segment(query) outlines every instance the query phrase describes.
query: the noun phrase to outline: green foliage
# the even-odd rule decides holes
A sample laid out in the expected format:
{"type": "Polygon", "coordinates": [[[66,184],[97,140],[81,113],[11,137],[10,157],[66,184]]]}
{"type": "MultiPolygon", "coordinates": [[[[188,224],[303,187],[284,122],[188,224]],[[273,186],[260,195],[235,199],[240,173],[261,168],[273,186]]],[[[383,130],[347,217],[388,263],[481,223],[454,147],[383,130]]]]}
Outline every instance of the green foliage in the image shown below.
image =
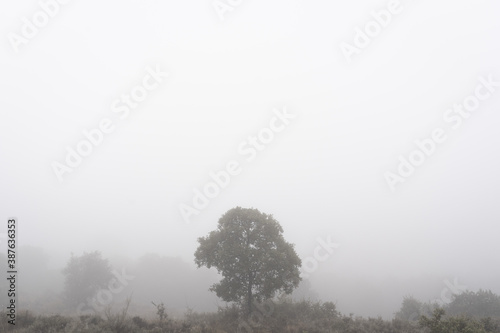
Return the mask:
{"type": "Polygon", "coordinates": [[[127,317],[127,313],[132,299],[128,297],[125,302],[125,306],[117,313],[111,313],[111,307],[106,308],[104,312],[106,319],[105,324],[104,322],[104,327],[111,332],[120,333],[132,333],[138,331],[132,320],[127,317]]]}
{"type": "Polygon", "coordinates": [[[99,316],[97,315],[81,315],[79,318],[81,323],[85,326],[90,326],[88,325],[94,326],[98,326],[105,321],[99,316]]]}
{"type": "Polygon", "coordinates": [[[437,308],[434,312],[431,318],[424,316],[421,317],[419,323],[422,328],[426,328],[430,330],[430,333],[480,333],[493,332],[486,329],[485,326],[485,322],[481,321],[468,317],[463,316],[457,317],[450,317],[443,319],[445,314],[445,310],[441,308],[437,308]]]}
{"type": "Polygon", "coordinates": [[[413,297],[409,296],[404,297],[400,310],[395,314],[395,318],[402,320],[415,321],[419,319],[423,308],[423,304],[419,301],[413,297]]]}
{"type": "Polygon", "coordinates": [[[491,317],[486,317],[488,318],[481,318],[480,320],[483,326],[487,332],[500,332],[500,321],[495,322],[491,317]]]}
{"type": "MultiPolygon", "coordinates": [[[[32,312],[28,311],[19,311],[17,315],[17,326],[26,327],[27,327],[33,324],[37,321],[37,316],[35,316],[32,312]]],[[[2,316],[2,318],[7,318],[4,316],[2,316]]]]}
{"type": "Polygon", "coordinates": [[[149,327],[149,326],[148,322],[139,316],[134,316],[132,319],[132,321],[135,325],[136,326],[141,329],[145,329],[149,327]]]}
{"type": "Polygon", "coordinates": [[[199,246],[195,253],[195,263],[199,266],[215,267],[223,275],[223,279],[210,288],[219,297],[228,302],[237,302],[241,305],[246,305],[249,314],[252,309],[252,304],[254,300],[258,302],[272,298],[278,291],[289,295],[300,283],[299,269],[302,262],[296,253],[292,244],[286,242],[282,236],[283,230],[281,226],[272,216],[260,212],[256,209],[245,209],[237,207],[225,213],[219,220],[217,230],[213,231],[206,237],[198,238],[199,246]]]}
{"type": "Polygon", "coordinates": [[[48,317],[39,317],[30,327],[31,330],[38,333],[48,333],[64,331],[64,329],[68,326],[72,319],[58,315],[48,317]]]}
{"type": "Polygon", "coordinates": [[[191,328],[191,332],[195,333],[222,332],[237,332],[240,318],[240,309],[234,304],[224,307],[219,307],[217,313],[199,313],[195,312],[191,309],[188,310],[185,316],[185,323],[191,328]]]}
{"type": "Polygon", "coordinates": [[[427,303],[423,303],[411,296],[405,296],[402,303],[401,307],[399,311],[395,313],[395,318],[399,320],[415,322],[419,320],[422,315],[432,315],[433,311],[437,308],[437,305],[427,303]]]}
{"type": "Polygon", "coordinates": [[[441,308],[437,308],[439,309],[435,309],[431,318],[428,318],[425,316],[420,317],[419,323],[421,327],[429,328],[431,333],[439,333],[443,332],[443,324],[441,320],[445,313],[445,310],[441,308]]]}
{"type": "Polygon", "coordinates": [[[300,332],[304,331],[311,332],[325,330],[327,333],[330,328],[334,327],[340,316],[336,309],[335,303],[329,302],[324,303],[308,301],[309,300],[295,301],[283,297],[279,303],[273,303],[272,313],[263,313],[263,320],[264,326],[270,327],[274,331],[278,331],[286,327],[298,327],[300,332]]]}
{"type": "MultiPolygon", "coordinates": [[[[477,319],[460,316],[456,317],[446,317],[444,309],[436,309],[430,317],[423,316],[420,320],[420,325],[411,321],[396,319],[389,321],[378,318],[365,318],[341,315],[336,309],[336,305],[330,302],[294,301],[289,298],[284,297],[275,302],[256,303],[254,313],[248,317],[242,314],[241,309],[235,304],[220,308],[216,313],[196,313],[189,309],[184,320],[165,319],[161,321],[157,319],[147,320],[137,316],[131,318],[127,315],[128,303],[118,314],[112,314],[109,310],[104,319],[95,315],[87,315],[76,318],[57,316],[38,317],[20,312],[19,323],[14,329],[16,333],[68,333],[72,332],[85,333],[111,333],[115,332],[126,333],[134,332],[143,333],[277,333],[391,333],[500,333],[498,320],[489,318],[477,319]]],[[[8,330],[0,321],[0,333],[8,330]]],[[[5,316],[5,312],[0,312],[0,316],[5,316]]]]}
{"type": "Polygon", "coordinates": [[[72,255],[67,265],[62,271],[65,276],[65,283],[64,296],[67,303],[71,306],[75,307],[97,293],[99,289],[107,287],[112,277],[111,268],[107,260],[102,258],[100,252],[96,251],[89,253],[85,253],[81,256],[74,256],[72,255]]]}
{"type": "Polygon", "coordinates": [[[487,317],[500,318],[500,296],[493,293],[490,291],[480,290],[476,292],[467,291],[459,295],[455,295],[452,301],[447,308],[447,312],[452,315],[464,315],[476,317],[487,317]]]}

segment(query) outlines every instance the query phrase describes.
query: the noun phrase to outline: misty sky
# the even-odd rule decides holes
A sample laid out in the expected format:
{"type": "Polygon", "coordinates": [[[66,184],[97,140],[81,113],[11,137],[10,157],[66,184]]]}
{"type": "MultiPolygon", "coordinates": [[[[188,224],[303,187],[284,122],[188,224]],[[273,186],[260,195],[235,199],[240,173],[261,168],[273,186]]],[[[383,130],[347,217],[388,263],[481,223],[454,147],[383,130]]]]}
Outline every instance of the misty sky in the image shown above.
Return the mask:
{"type": "Polygon", "coordinates": [[[136,258],[149,252],[178,257],[192,264],[197,238],[214,229],[220,216],[234,206],[253,207],[275,216],[302,259],[313,256],[318,237],[329,237],[341,246],[311,274],[311,280],[332,277],[331,296],[335,300],[336,280],[387,281],[434,276],[456,278],[472,289],[483,287],[500,293],[499,242],[500,157],[500,86],[455,130],[443,117],[447,110],[475,93],[481,77],[500,82],[499,5],[495,0],[445,1],[400,1],[400,10],[372,41],[348,62],[340,46],[342,42],[353,44],[357,28],[373,20],[371,12],[387,8],[389,1],[243,1],[221,19],[211,1],[73,1],[64,5],[35,36],[15,50],[8,36],[12,33],[22,35],[23,17],[31,18],[41,9],[37,1],[10,1],[0,5],[0,115],[0,216],[5,233],[7,217],[18,217],[20,244],[44,247],[52,257],[54,267],[65,262],[72,253],[99,250],[107,257],[121,255],[136,258]],[[447,137],[414,173],[392,191],[383,174],[397,171],[400,155],[407,158],[417,147],[414,141],[429,138],[437,127],[443,129],[447,137]],[[65,163],[68,147],[74,149],[85,137],[81,131],[96,129],[104,118],[111,120],[114,130],[60,182],[53,169],[53,162],[65,163]],[[201,190],[211,179],[209,173],[224,170],[230,161],[237,161],[241,172],[230,177],[230,183],[186,224],[179,210],[180,204],[192,205],[195,188],[201,190]],[[168,72],[151,91],[123,120],[111,105],[144,81],[148,68],[168,72]],[[251,160],[238,149],[252,147],[248,140],[269,126],[276,113],[285,109],[294,116],[251,160]]]}

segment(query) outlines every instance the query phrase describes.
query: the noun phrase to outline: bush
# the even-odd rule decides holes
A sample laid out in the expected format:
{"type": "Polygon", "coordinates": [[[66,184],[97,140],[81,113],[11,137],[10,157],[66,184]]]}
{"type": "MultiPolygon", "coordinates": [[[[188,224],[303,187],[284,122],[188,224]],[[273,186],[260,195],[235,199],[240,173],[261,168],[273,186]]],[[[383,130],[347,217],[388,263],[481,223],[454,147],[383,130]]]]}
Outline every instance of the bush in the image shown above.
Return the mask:
{"type": "Polygon", "coordinates": [[[138,316],[134,316],[132,319],[132,321],[138,328],[143,329],[149,328],[150,325],[149,325],[147,321],[138,316]]]}
{"type": "MultiPolygon", "coordinates": [[[[41,316],[36,317],[28,312],[20,312],[15,331],[21,333],[111,333],[115,332],[126,333],[132,332],[145,333],[256,333],[410,333],[500,333],[500,319],[490,318],[479,319],[462,316],[447,316],[443,308],[436,309],[430,316],[422,316],[418,323],[396,318],[390,321],[379,318],[367,318],[348,316],[338,313],[335,304],[330,302],[293,301],[289,299],[282,299],[276,302],[256,303],[254,314],[248,316],[235,305],[220,307],[216,313],[196,313],[189,309],[182,322],[165,317],[147,320],[137,316],[131,317],[127,315],[129,302],[117,313],[112,313],[110,307],[106,310],[103,317],[96,315],[86,315],[75,318],[65,317],[58,315],[45,317],[41,316]]],[[[8,331],[4,320],[0,325],[0,332],[8,331]]]]}
{"type": "Polygon", "coordinates": [[[469,317],[464,316],[443,318],[445,314],[445,310],[441,308],[435,310],[431,318],[427,318],[426,316],[422,316],[420,320],[420,326],[429,329],[431,333],[447,333],[451,332],[456,333],[480,333],[495,332],[495,328],[490,326],[486,330],[485,324],[492,324],[491,320],[482,321],[469,317]]]}
{"type": "Polygon", "coordinates": [[[71,319],[67,317],[63,317],[59,315],[55,315],[48,317],[39,317],[29,328],[31,331],[39,333],[48,333],[64,331],[66,327],[71,321],[71,319]]]}
{"type": "Polygon", "coordinates": [[[500,318],[500,296],[493,293],[490,291],[480,290],[477,292],[467,291],[454,297],[451,303],[446,308],[447,312],[452,315],[465,315],[475,317],[477,318],[486,317],[500,318]]]}

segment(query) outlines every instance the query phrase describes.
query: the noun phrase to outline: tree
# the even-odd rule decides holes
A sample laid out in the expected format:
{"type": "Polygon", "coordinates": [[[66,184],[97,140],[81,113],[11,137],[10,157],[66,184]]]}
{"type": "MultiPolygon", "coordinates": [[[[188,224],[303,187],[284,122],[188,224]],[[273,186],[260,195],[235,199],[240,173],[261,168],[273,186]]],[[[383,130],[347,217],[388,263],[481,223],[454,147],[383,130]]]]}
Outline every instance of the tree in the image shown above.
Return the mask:
{"type": "Polygon", "coordinates": [[[453,315],[457,315],[462,314],[477,317],[491,317],[500,318],[500,296],[495,294],[489,290],[480,290],[476,292],[467,291],[458,295],[455,295],[452,301],[447,308],[447,312],[453,315]]]}
{"type": "Polygon", "coordinates": [[[262,302],[275,296],[279,291],[289,295],[298,285],[301,280],[299,270],[301,262],[292,245],[284,240],[282,227],[272,216],[262,213],[256,209],[246,209],[237,207],[228,211],[219,219],[217,230],[211,231],[207,237],[198,238],[199,246],[195,253],[195,262],[198,266],[215,267],[224,278],[209,289],[226,302],[237,302],[243,306],[247,306],[248,315],[252,312],[252,301],[262,302]]]}
{"type": "Polygon", "coordinates": [[[395,313],[395,318],[400,320],[409,321],[418,321],[422,315],[428,315],[426,316],[432,315],[434,311],[438,306],[437,304],[429,303],[423,303],[412,296],[405,296],[402,303],[401,307],[399,311],[395,313]]]}
{"type": "Polygon", "coordinates": [[[402,303],[401,307],[399,311],[395,313],[395,318],[402,320],[409,321],[415,321],[419,319],[422,314],[423,304],[418,300],[411,296],[405,296],[402,303]]]}
{"type": "Polygon", "coordinates": [[[100,252],[95,251],[90,253],[85,253],[79,257],[72,255],[67,265],[63,270],[63,274],[65,275],[65,284],[64,295],[69,305],[76,306],[92,297],[102,288],[106,288],[108,285],[112,277],[111,268],[107,260],[102,258],[100,252]]]}

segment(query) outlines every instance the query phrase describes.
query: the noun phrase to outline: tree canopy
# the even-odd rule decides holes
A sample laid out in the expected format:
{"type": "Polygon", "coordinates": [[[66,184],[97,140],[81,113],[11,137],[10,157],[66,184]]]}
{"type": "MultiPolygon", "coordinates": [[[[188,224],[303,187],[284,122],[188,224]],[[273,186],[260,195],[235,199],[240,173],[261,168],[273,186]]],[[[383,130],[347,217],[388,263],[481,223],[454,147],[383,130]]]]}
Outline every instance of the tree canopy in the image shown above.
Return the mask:
{"type": "Polygon", "coordinates": [[[467,315],[477,317],[493,317],[500,318],[500,296],[495,294],[490,290],[480,290],[476,292],[468,291],[454,296],[452,302],[448,305],[447,310],[451,315],[467,315]]]}
{"type": "Polygon", "coordinates": [[[65,286],[64,293],[67,303],[73,306],[75,306],[96,294],[98,290],[107,286],[112,277],[111,268],[107,260],[102,258],[100,252],[96,251],[89,253],[85,253],[79,257],[72,255],[67,265],[63,270],[63,274],[65,275],[65,286]]]}
{"type": "Polygon", "coordinates": [[[298,285],[301,280],[299,270],[301,262],[292,245],[284,240],[282,226],[270,215],[262,213],[258,210],[253,208],[248,209],[237,207],[226,212],[219,220],[217,229],[209,233],[209,236],[198,238],[199,246],[195,253],[195,262],[198,266],[215,267],[223,277],[221,281],[213,285],[210,290],[215,292],[217,296],[228,302],[237,302],[247,308],[249,314],[252,309],[252,303],[255,301],[259,302],[274,297],[279,291],[289,295],[298,285]]]}

